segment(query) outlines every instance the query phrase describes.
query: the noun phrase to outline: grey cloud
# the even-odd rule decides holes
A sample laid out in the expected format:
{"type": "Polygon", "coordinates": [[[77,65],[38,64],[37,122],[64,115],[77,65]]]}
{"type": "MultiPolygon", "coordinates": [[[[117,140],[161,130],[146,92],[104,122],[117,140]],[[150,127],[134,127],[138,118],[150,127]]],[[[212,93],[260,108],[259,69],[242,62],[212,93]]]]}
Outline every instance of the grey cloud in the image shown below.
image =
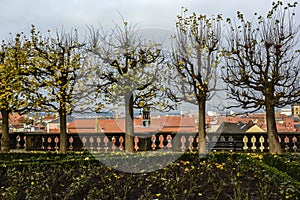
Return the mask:
{"type": "MultiPolygon", "coordinates": [[[[191,12],[201,13],[209,15],[222,13],[224,17],[233,17],[238,9],[247,15],[252,16],[253,12],[258,12],[264,14],[270,9],[272,0],[228,0],[224,1],[218,0],[125,0],[44,0],[0,0],[0,4],[2,9],[0,13],[0,33],[2,38],[10,32],[17,32],[29,30],[31,24],[35,24],[40,30],[54,29],[63,26],[67,28],[76,27],[83,28],[87,25],[96,25],[100,23],[105,27],[111,27],[114,23],[121,23],[121,15],[128,21],[141,27],[157,27],[169,29],[173,28],[175,23],[176,17],[180,12],[182,6],[188,7],[191,12]]],[[[297,9],[298,16],[300,13],[299,6],[297,9]]]]}

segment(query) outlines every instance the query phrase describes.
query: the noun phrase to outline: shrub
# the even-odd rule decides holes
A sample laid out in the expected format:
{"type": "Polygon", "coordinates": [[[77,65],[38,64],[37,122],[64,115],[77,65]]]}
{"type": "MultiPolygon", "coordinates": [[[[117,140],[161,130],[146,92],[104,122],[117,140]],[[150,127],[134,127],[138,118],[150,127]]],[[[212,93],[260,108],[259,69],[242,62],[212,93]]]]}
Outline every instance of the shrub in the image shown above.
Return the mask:
{"type": "MultiPolygon", "coordinates": [[[[1,159],[0,184],[0,199],[121,199],[240,199],[279,199],[292,198],[297,199],[299,195],[299,183],[295,181],[289,176],[273,167],[266,164],[260,159],[260,155],[227,153],[214,153],[210,154],[206,157],[200,156],[194,153],[186,153],[175,162],[171,162],[169,166],[147,173],[125,173],[106,166],[89,154],[73,153],[68,154],[42,153],[29,153],[27,159],[24,155],[12,154],[1,159]]],[[[117,156],[113,159],[125,160],[129,158],[122,154],[111,154],[102,158],[109,159],[117,156]]],[[[148,161],[149,157],[145,156],[141,158],[138,153],[139,162],[148,161]]],[[[157,155],[159,160],[166,158],[166,155],[157,155]]],[[[292,169],[294,165],[289,165],[292,169]]],[[[98,155],[99,158],[104,155],[98,155]]],[[[129,162],[136,161],[134,159],[129,162]]]]}

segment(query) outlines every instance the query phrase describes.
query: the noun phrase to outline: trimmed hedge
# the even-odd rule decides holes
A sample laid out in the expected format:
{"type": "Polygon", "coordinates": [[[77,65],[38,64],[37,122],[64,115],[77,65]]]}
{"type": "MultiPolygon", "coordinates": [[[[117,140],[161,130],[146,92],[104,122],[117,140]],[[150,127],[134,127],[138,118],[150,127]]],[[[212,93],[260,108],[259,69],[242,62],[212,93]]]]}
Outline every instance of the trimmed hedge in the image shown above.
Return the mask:
{"type": "Polygon", "coordinates": [[[279,170],[286,173],[291,177],[296,180],[300,182],[300,166],[299,159],[300,161],[300,156],[295,154],[289,155],[291,154],[285,155],[276,155],[266,154],[264,155],[263,156],[263,162],[268,165],[274,167],[279,170]]]}
{"type": "MultiPolygon", "coordinates": [[[[146,173],[127,173],[115,170],[111,167],[106,166],[98,159],[115,159],[122,162],[128,160],[127,164],[134,166],[135,161],[138,165],[147,162],[154,157],[138,154],[130,156],[124,154],[94,155],[71,153],[67,154],[45,153],[30,153],[26,154],[10,153],[0,157],[0,199],[124,199],[246,199],[298,199],[300,195],[300,184],[284,172],[263,162],[261,155],[253,154],[221,153],[212,153],[206,156],[200,156],[195,153],[185,153],[177,161],[170,162],[169,166],[164,166],[157,170],[146,173]]],[[[163,154],[159,155],[151,155],[161,159],[175,158],[179,155],[171,154],[163,154]]],[[[296,158],[289,163],[297,163],[296,158]]]]}

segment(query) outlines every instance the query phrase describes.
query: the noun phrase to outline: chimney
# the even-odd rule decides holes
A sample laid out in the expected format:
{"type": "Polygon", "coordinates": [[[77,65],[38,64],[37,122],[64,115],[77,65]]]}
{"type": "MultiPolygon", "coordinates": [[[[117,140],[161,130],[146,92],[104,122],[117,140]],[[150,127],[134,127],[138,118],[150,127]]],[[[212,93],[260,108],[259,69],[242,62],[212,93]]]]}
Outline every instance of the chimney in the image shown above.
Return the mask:
{"type": "Polygon", "coordinates": [[[148,107],[144,107],[142,113],[142,118],[143,116],[142,121],[143,128],[144,127],[149,127],[150,125],[150,108],[148,107]]]}

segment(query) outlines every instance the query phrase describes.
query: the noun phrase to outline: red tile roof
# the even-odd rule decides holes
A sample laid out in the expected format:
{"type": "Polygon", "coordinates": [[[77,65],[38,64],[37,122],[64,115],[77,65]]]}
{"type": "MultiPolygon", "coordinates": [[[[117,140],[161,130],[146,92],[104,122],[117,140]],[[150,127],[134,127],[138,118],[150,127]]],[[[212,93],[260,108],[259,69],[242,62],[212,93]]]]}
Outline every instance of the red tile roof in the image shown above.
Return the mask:
{"type": "Polygon", "coordinates": [[[60,133],[60,129],[49,129],[49,133],[54,133],[52,134],[56,133],[60,133]]]}
{"type": "MultiPolygon", "coordinates": [[[[138,118],[134,119],[134,130],[136,133],[140,133],[147,132],[145,133],[162,132],[197,132],[197,121],[195,117],[185,117],[183,118],[179,116],[160,116],[162,117],[151,118],[151,122],[149,127],[142,127],[142,119],[138,118]]],[[[113,119],[77,119],[68,125],[68,129],[69,133],[82,132],[80,133],[87,132],[95,132],[116,133],[125,133],[125,119],[117,119],[119,120],[113,119]]]]}

